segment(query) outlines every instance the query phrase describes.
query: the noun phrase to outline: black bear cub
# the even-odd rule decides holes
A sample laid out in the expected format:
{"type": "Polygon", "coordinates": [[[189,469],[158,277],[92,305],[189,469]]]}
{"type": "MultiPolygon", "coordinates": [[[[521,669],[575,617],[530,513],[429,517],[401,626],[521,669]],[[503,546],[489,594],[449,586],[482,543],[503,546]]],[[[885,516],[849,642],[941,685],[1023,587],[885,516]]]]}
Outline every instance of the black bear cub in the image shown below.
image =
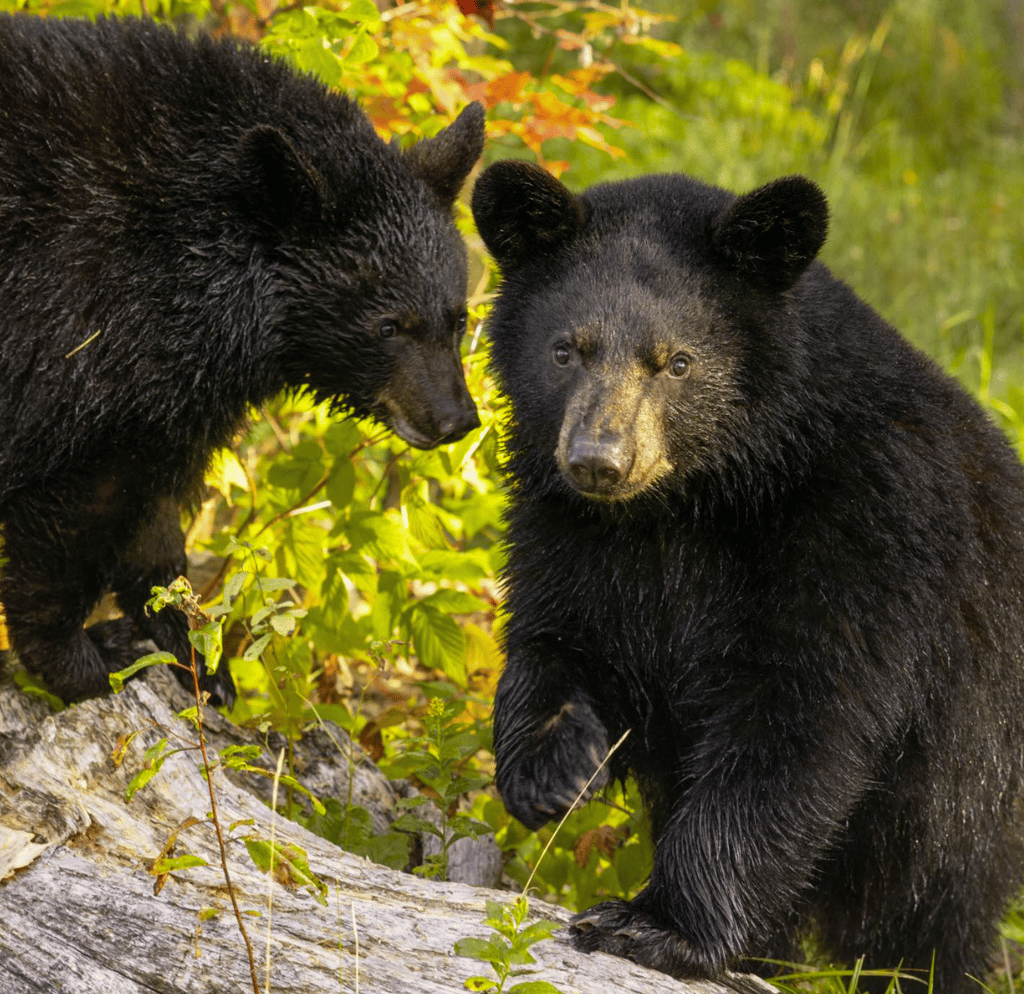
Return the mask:
{"type": "MultiPolygon", "coordinates": [[[[190,657],[184,620],[174,611],[148,616],[143,607],[153,584],[165,585],[186,567],[176,506],[194,495],[211,451],[228,443],[248,410],[286,388],[304,389],[348,412],[376,417],[414,447],[428,447],[458,439],[479,423],[458,356],[466,319],[467,255],[451,216],[455,196],[483,149],[483,110],[472,104],[446,130],[404,152],[383,142],[355,103],[242,42],[188,37],[147,21],[65,21],[0,15],[0,525],[6,558],[0,590],[12,642],[23,662],[65,700],[109,691],[108,674],[134,660],[133,639],[144,634],[185,661],[190,657]],[[126,618],[83,628],[88,612],[106,588],[115,591],[126,618]]],[[[204,682],[218,700],[234,697],[229,674],[220,672],[204,682]]]]}
{"type": "Polygon", "coordinates": [[[497,784],[510,812],[533,828],[563,814],[612,742],[631,731],[612,763],[612,775],[636,774],[649,809],[657,845],[649,886],[633,901],[605,901],[575,918],[577,945],[617,954],[677,976],[707,977],[730,968],[772,970],[763,960],[800,960],[805,936],[827,957],[868,968],[931,971],[939,994],[978,990],[1001,912],[1022,882],[1021,773],[1024,744],[1024,471],[1005,440],[974,401],[814,259],[825,240],[829,213],[823,193],[806,178],[784,178],[739,197],[679,175],[666,175],[596,186],[577,196],[534,165],[500,161],[482,174],[472,195],[476,223],[504,276],[490,322],[494,368],[510,399],[506,665],[494,707],[497,784]]]}

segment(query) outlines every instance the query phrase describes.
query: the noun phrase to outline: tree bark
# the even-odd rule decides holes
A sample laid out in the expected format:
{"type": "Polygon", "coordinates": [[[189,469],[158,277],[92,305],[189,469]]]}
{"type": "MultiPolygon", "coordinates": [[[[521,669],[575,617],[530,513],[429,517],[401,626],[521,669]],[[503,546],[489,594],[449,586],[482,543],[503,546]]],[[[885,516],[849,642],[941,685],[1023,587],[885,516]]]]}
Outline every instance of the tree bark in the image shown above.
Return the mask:
{"type": "MultiPolygon", "coordinates": [[[[125,789],[143,763],[143,751],[165,735],[180,746],[196,743],[193,727],[175,716],[167,702],[177,685],[156,673],[134,682],[120,695],[89,701],[57,714],[8,682],[0,684],[0,994],[106,994],[246,992],[255,989],[249,962],[225,882],[200,754],[194,747],[168,757],[155,777],[126,803],[125,789]],[[195,854],[208,864],[174,872],[160,883],[150,866],[171,842],[171,855],[195,854]],[[119,767],[111,760],[120,742],[136,732],[119,767]]],[[[213,777],[219,821],[224,830],[231,883],[253,946],[259,990],[300,994],[331,991],[371,994],[439,994],[462,990],[466,977],[491,974],[487,964],[455,956],[452,944],[462,937],[487,938],[484,899],[509,902],[513,895],[455,883],[437,883],[387,869],[352,855],[271,812],[249,782],[231,779],[219,769],[213,777]],[[314,899],[313,888],[271,877],[256,868],[243,841],[247,837],[302,847],[312,872],[326,885],[326,907],[314,899]]],[[[532,947],[537,963],[529,979],[547,980],[568,994],[718,994],[726,989],[760,992],[772,990],[754,978],[731,976],[725,983],[681,982],[604,954],[579,954],[561,933],[532,947]]],[[[312,790],[346,792],[351,768],[353,799],[376,810],[386,825],[389,786],[372,765],[358,757],[349,763],[331,744],[327,761],[300,755],[295,767],[309,773],[312,790]]],[[[259,741],[214,713],[206,714],[210,757],[231,741],[259,741]]],[[[567,921],[567,911],[534,901],[530,916],[567,921]]]]}

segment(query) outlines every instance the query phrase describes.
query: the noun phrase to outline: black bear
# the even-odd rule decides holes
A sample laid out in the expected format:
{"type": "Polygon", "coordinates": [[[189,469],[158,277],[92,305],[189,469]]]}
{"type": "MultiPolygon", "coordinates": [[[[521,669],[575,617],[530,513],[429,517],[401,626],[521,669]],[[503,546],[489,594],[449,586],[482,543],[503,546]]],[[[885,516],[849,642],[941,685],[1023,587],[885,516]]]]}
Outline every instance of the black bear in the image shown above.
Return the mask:
{"type": "MultiPolygon", "coordinates": [[[[414,447],[428,447],[458,439],[479,423],[463,377],[459,349],[466,323],[467,253],[451,217],[455,196],[483,149],[483,110],[471,103],[448,128],[404,152],[383,142],[356,104],[239,40],[194,39],[144,20],[62,21],[0,15],[0,523],[6,563],[0,589],[13,649],[62,698],[73,699],[109,691],[108,673],[134,660],[133,638],[142,633],[185,661],[189,652],[184,618],[171,610],[149,617],[143,607],[153,584],[165,585],[186,568],[177,505],[194,495],[211,451],[228,443],[248,410],[286,388],[303,389],[349,413],[374,416],[414,447]],[[114,591],[126,617],[83,628],[87,614],[105,589],[114,591]]],[[[234,688],[227,673],[204,680],[216,699],[230,703],[234,688]]]]}
{"type": "Polygon", "coordinates": [[[770,969],[763,960],[800,960],[804,936],[830,957],[871,968],[933,970],[936,992],[976,991],[1002,910],[1022,881],[1021,781],[1024,746],[1024,472],[1006,440],[971,398],[816,260],[829,224],[826,199],[802,177],[783,178],[739,197],[683,176],[666,175],[598,185],[577,196],[534,165],[500,161],[481,174],[472,197],[476,223],[504,278],[490,319],[494,369],[510,399],[506,662],[493,709],[497,783],[508,810],[532,829],[565,812],[612,742],[631,731],[611,763],[613,776],[635,773],[651,817],[657,852],[647,888],[631,902],[610,900],[576,916],[573,932],[579,947],[617,954],[677,976],[713,976],[728,968],[770,969]]]}

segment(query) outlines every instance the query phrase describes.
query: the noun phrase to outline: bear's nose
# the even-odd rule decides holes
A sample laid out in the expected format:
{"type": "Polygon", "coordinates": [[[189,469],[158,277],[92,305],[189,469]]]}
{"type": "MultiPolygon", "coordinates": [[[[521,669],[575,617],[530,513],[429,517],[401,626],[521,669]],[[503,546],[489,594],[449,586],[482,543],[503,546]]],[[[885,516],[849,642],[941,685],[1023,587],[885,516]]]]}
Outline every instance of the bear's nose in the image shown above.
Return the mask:
{"type": "Polygon", "coordinates": [[[439,444],[448,444],[459,440],[472,430],[480,426],[480,421],[476,410],[470,400],[467,405],[440,421],[438,425],[439,444]]]}
{"type": "Polygon", "coordinates": [[[574,440],[567,462],[571,476],[579,489],[588,492],[606,492],[611,490],[627,476],[632,464],[631,452],[620,436],[605,435],[597,439],[579,438],[574,440]]]}

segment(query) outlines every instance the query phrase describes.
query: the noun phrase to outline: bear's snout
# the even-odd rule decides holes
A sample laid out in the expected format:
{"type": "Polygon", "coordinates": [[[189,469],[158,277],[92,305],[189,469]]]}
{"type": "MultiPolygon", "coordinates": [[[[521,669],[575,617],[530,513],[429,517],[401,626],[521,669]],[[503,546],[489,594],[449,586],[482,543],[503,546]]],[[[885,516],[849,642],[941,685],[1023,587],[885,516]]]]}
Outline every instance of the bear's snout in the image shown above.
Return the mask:
{"type": "Polygon", "coordinates": [[[634,446],[619,434],[602,433],[597,439],[576,436],[571,442],[567,460],[569,475],[580,490],[590,493],[601,493],[611,491],[628,477],[634,458],[634,446]]]}

